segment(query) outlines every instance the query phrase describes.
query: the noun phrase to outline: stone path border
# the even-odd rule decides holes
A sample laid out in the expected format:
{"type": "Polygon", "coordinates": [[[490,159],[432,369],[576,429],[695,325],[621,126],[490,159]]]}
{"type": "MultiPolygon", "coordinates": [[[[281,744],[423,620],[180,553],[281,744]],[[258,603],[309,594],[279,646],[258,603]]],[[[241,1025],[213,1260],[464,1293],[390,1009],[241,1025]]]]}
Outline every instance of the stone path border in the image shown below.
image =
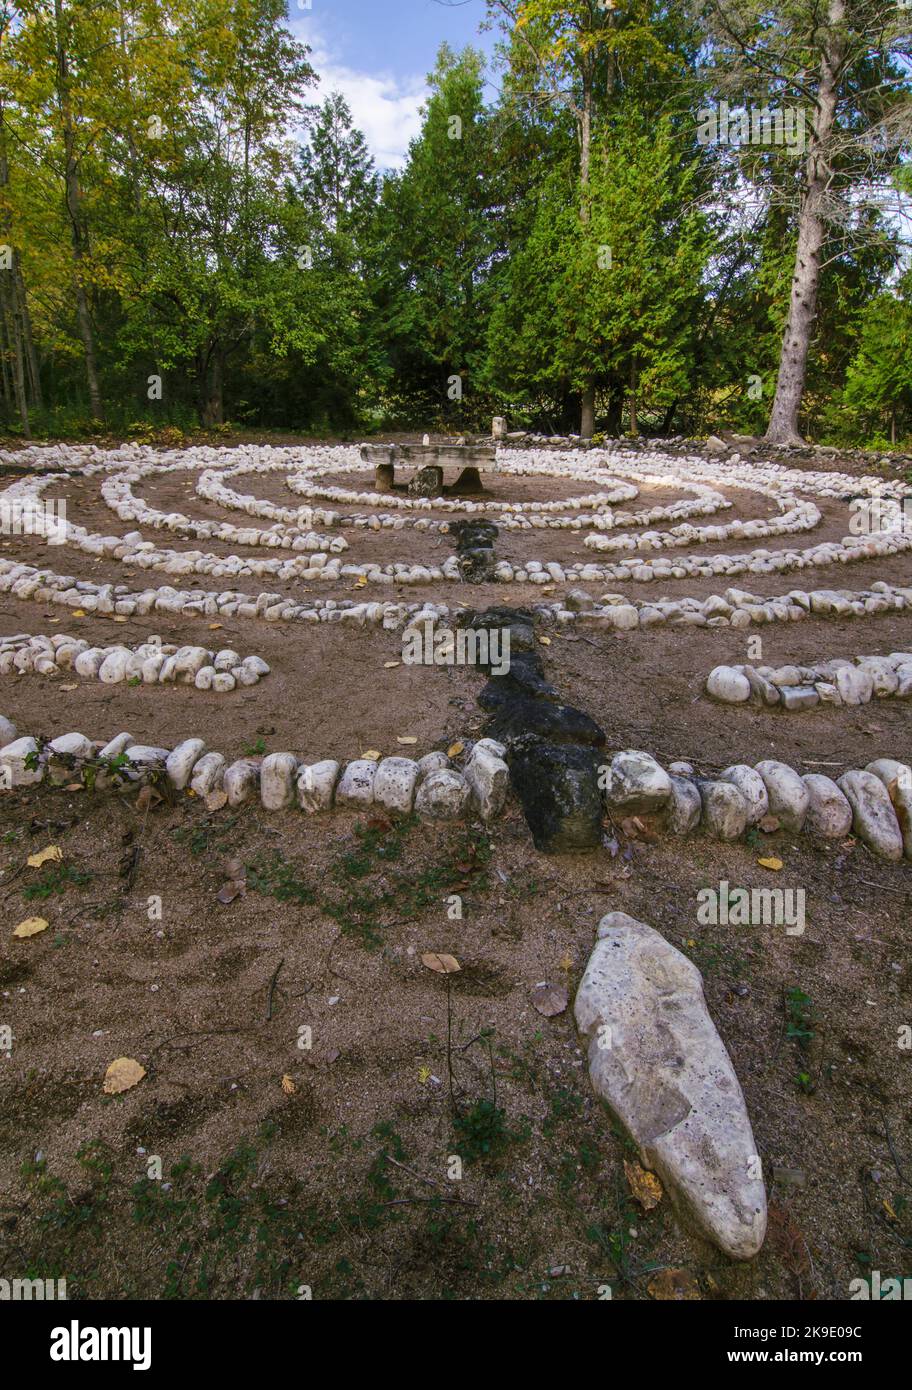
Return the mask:
{"type": "Polygon", "coordinates": [[[238,652],[229,648],[213,651],[200,646],[163,643],[160,637],[152,636],[144,643],[131,647],[121,644],[97,646],[82,638],[56,633],[52,635],[21,634],[0,638],[0,676],[34,673],[51,678],[72,674],[109,684],[128,683],[159,684],[171,682],[227,694],[239,686],[252,687],[271,670],[268,664],[256,654],[242,658],[238,652]]]}

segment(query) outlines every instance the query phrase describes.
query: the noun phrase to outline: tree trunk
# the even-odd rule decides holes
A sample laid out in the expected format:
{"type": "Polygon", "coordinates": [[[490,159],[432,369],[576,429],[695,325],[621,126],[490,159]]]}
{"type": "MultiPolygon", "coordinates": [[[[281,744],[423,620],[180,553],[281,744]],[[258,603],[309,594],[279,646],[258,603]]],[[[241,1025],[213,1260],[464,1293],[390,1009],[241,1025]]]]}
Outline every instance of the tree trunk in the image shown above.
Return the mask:
{"type": "Polygon", "coordinates": [[[224,355],[218,348],[211,348],[200,357],[199,374],[199,409],[201,424],[208,429],[222,424],[224,420],[223,401],[223,377],[224,355]]]}
{"type": "MultiPolygon", "coordinates": [[[[586,226],[590,220],[589,192],[592,125],[592,65],[588,61],[583,68],[583,92],[579,123],[580,147],[579,177],[581,186],[580,221],[586,226]]],[[[581,394],[580,434],[582,438],[591,438],[594,432],[595,402],[595,384],[593,379],[585,384],[581,394]]]]}
{"type": "Polygon", "coordinates": [[[19,315],[23,337],[23,344],[28,372],[30,394],[32,403],[39,412],[43,409],[43,397],[38,360],[35,348],[24,281],[17,256],[15,289],[19,307],[19,315]]]}
{"type": "Polygon", "coordinates": [[[31,435],[25,387],[25,378],[21,329],[15,306],[11,271],[3,273],[2,291],[0,289],[0,298],[7,340],[10,345],[10,364],[14,399],[25,439],[30,439],[31,435]]]}
{"type": "Polygon", "coordinates": [[[57,68],[57,93],[62,123],[65,161],[65,194],[67,210],[70,222],[78,332],[83,345],[91,414],[95,420],[102,421],[103,414],[92,323],[83,275],[86,240],[80,203],[81,194],[76,153],[76,141],[69,96],[69,68],[63,33],[62,0],[54,0],[57,68]]]}
{"type": "Polygon", "coordinates": [[[837,30],[845,14],[844,0],[829,0],[826,31],[823,37],[817,98],[804,174],[804,186],[799,213],[798,239],[792,281],[789,311],[783,337],[776,389],[766,435],[768,442],[788,444],[802,443],[798,420],[805,383],[811,336],[816,315],[820,270],[820,254],[826,231],[823,207],[828,179],[827,146],[835,120],[840,66],[844,55],[844,42],[837,30]]]}
{"type": "Polygon", "coordinates": [[[637,387],[636,356],[631,357],[630,380],[630,432],[631,436],[638,436],[637,404],[637,387]]]}
{"type": "Polygon", "coordinates": [[[590,383],[583,390],[581,394],[581,415],[580,434],[582,438],[591,439],[595,428],[595,386],[590,383]]]}

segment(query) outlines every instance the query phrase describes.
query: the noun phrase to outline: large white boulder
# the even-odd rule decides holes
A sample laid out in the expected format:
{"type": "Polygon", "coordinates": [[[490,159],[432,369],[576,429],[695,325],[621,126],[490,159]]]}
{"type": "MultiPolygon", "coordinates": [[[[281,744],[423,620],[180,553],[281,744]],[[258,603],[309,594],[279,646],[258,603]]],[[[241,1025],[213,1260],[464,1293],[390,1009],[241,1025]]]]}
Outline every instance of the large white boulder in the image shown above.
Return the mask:
{"type": "Polygon", "coordinates": [[[727,1051],[708,1013],[699,970],[653,928],[619,911],[604,916],[574,1004],[577,1026],[587,1038],[590,1075],[594,1087],[638,1145],[643,1166],[656,1172],[673,1198],[719,1248],[732,1258],[747,1259],[759,1252],[766,1230],[766,1197],[756,1145],[741,1088],[727,1051]]]}

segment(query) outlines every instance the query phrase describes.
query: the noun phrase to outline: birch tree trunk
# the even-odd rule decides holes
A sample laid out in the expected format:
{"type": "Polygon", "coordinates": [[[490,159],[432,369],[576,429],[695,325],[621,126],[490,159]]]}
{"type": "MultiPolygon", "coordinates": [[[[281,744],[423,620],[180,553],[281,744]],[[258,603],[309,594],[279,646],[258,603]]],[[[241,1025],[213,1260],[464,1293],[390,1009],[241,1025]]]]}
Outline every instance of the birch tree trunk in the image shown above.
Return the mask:
{"type": "Polygon", "coordinates": [[[826,152],[836,115],[840,69],[845,53],[845,41],[840,29],[845,17],[845,0],[828,0],[827,27],[823,36],[816,106],[805,164],[804,183],[799,214],[798,235],[788,314],[782,344],[776,389],[765,439],[774,443],[793,444],[802,442],[798,421],[805,385],[810,344],[816,315],[820,272],[820,256],[826,233],[824,210],[829,174],[826,152]]]}

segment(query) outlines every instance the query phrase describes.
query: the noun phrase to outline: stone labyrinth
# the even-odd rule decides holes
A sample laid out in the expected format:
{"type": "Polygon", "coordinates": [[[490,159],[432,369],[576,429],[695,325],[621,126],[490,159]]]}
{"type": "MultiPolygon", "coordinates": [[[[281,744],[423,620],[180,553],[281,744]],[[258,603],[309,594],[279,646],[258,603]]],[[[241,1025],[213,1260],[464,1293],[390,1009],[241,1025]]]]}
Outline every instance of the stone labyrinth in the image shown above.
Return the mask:
{"type": "MultiPolygon", "coordinates": [[[[899,746],[827,774],[800,770],[814,759],[715,757],[714,722],[752,721],[802,713],[775,726],[784,740],[807,718],[839,722],[848,705],[912,696],[912,653],[885,647],[877,626],[912,609],[903,503],[910,490],[897,482],[743,458],[624,448],[500,447],[479,492],[421,496],[402,471],[376,488],[375,462],[356,447],[151,448],[34,447],[1,454],[4,546],[0,560],[0,784],[6,790],[72,782],[91,766],[94,784],[159,778],[217,808],[256,799],[269,811],[291,815],[375,808],[431,821],[495,820],[518,805],[538,852],[597,851],[630,817],[659,835],[736,840],[769,827],[839,842],[851,833],[885,861],[912,859],[912,775],[899,746]],[[616,686],[604,709],[559,688],[564,641],[597,648],[607,686],[615,662],[647,660],[650,645],[694,653],[686,700],[696,734],[676,751],[660,721],[640,748],[614,744],[601,726],[623,696],[616,686]],[[322,690],[321,735],[304,723],[296,747],[267,753],[242,751],[233,721],[240,701],[263,701],[277,684],[322,690]],[[331,722],[358,698],[397,718],[404,731],[420,713],[423,735],[386,733],[384,747],[338,746],[331,722]],[[774,650],[777,630],[800,622],[813,631],[816,657],[784,663],[755,658],[751,638],[774,650]],[[455,730],[443,669],[467,664],[477,706],[455,730]],[[64,727],[48,727],[40,702],[46,681],[79,693],[79,715],[64,727]],[[371,631],[379,635],[386,660],[347,664],[341,685],[332,668],[371,631]],[[89,701],[111,687],[123,728],[84,726],[90,716],[110,720],[109,706],[89,701]],[[394,683],[409,665],[421,673],[400,701],[394,683]],[[143,739],[130,733],[131,700],[142,713],[143,739]]],[[[577,996],[576,1022],[588,1039],[592,1083],[631,1132],[643,1156],[722,1250],[740,1259],[757,1253],[765,1233],[766,1199],[747,1112],[727,1052],[706,1011],[699,971],[654,929],[620,912],[606,915],[577,996]]]]}

